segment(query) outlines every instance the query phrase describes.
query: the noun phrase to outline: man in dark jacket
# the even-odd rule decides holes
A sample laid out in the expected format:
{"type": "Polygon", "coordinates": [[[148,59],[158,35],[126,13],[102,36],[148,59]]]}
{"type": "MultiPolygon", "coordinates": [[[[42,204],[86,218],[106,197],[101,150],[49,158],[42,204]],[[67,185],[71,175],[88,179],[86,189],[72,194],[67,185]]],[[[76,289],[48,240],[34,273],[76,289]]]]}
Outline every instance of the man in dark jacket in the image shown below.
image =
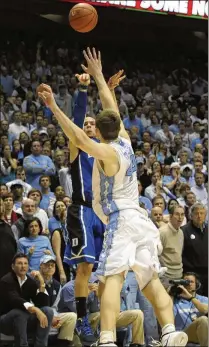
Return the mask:
{"type": "Polygon", "coordinates": [[[0,281],[0,332],[6,335],[14,335],[15,341],[15,347],[28,347],[28,338],[27,334],[28,332],[33,334],[35,338],[35,342],[34,347],[46,347],[48,344],[48,337],[53,318],[53,311],[49,306],[49,297],[45,289],[45,284],[43,279],[39,272],[35,271],[30,274],[34,279],[26,275],[28,271],[28,260],[26,255],[20,253],[15,255],[12,262],[12,271],[3,277],[0,281]]]}
{"type": "Polygon", "coordinates": [[[201,284],[201,294],[208,297],[208,228],[206,224],[205,225],[207,211],[204,205],[198,202],[191,207],[190,212],[191,221],[182,227],[184,235],[184,245],[182,257],[183,263],[183,268],[184,272],[195,272],[198,276],[200,280],[201,284]]]}
{"type": "Polygon", "coordinates": [[[5,208],[4,203],[2,199],[0,199],[0,278],[1,278],[11,270],[11,266],[12,260],[16,252],[17,248],[16,242],[10,226],[9,224],[5,222],[4,218],[5,212],[5,208]]]}

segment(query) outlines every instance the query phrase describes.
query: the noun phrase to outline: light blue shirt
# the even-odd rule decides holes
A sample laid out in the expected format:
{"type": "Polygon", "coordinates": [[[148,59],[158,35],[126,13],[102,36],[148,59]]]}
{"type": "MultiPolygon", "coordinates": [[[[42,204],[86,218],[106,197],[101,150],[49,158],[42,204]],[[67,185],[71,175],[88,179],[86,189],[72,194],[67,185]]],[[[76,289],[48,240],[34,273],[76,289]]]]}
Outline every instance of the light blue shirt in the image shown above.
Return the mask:
{"type": "Polygon", "coordinates": [[[151,202],[147,197],[141,196],[139,198],[139,202],[143,203],[145,207],[148,212],[149,216],[150,215],[152,207],[152,203],[151,202]]]}
{"type": "Polygon", "coordinates": [[[54,253],[51,246],[50,240],[46,236],[40,235],[36,237],[24,237],[19,239],[18,242],[18,251],[27,255],[29,260],[29,272],[33,270],[37,270],[38,271],[40,267],[40,259],[45,255],[44,250],[49,250],[54,257],[54,253]],[[34,246],[34,251],[32,255],[29,254],[29,249],[34,246]]]}
{"type": "Polygon", "coordinates": [[[49,206],[50,200],[50,198],[55,198],[55,196],[53,192],[49,192],[48,194],[42,194],[42,199],[40,203],[39,207],[47,212],[49,206]]]}
{"type": "MultiPolygon", "coordinates": [[[[186,300],[182,298],[178,299],[175,299],[173,309],[174,309],[175,323],[176,330],[180,331],[185,329],[186,328],[196,319],[202,315],[191,301],[186,300]]],[[[200,295],[196,294],[196,299],[197,299],[203,304],[207,304],[208,306],[208,298],[200,295]]]]}
{"type": "MultiPolygon", "coordinates": [[[[163,185],[165,185],[170,183],[175,179],[171,176],[163,176],[163,185]]],[[[182,183],[186,183],[186,179],[184,177],[180,177],[180,182],[182,183]]]]}
{"type": "Polygon", "coordinates": [[[48,156],[42,155],[35,156],[31,154],[24,159],[23,164],[26,174],[26,178],[27,183],[31,185],[32,187],[40,190],[41,192],[41,188],[39,184],[39,180],[41,176],[41,175],[45,174],[50,176],[55,174],[56,170],[54,165],[52,161],[48,156]]]}
{"type": "Polygon", "coordinates": [[[128,117],[123,120],[124,126],[127,129],[131,129],[133,127],[137,127],[138,129],[138,139],[141,140],[141,136],[142,136],[144,131],[144,127],[141,120],[138,118],[136,118],[132,120],[131,121],[129,117],[128,117]]]}
{"type": "Polygon", "coordinates": [[[173,124],[169,126],[169,130],[175,135],[179,133],[179,127],[175,124],[173,124]]]}

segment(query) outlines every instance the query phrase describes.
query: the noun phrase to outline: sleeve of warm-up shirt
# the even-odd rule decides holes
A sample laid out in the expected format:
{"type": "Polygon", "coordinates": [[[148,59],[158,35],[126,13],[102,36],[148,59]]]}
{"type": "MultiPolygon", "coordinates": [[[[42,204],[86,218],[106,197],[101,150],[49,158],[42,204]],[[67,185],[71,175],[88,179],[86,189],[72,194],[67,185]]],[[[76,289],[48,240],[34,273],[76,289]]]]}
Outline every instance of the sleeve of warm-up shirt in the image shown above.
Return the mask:
{"type": "Polygon", "coordinates": [[[87,92],[85,91],[79,91],[75,102],[75,105],[73,113],[74,122],[78,127],[83,129],[84,122],[86,114],[87,102],[87,92]]]}

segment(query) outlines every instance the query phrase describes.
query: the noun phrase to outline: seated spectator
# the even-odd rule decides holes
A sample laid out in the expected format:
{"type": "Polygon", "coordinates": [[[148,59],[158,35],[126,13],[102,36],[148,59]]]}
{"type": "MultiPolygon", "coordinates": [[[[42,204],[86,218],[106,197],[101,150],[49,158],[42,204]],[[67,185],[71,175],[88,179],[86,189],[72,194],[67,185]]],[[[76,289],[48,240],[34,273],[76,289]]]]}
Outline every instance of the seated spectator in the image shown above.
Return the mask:
{"type": "Polygon", "coordinates": [[[41,187],[42,198],[40,204],[40,208],[46,211],[47,212],[49,206],[50,198],[55,198],[55,197],[54,193],[50,191],[51,181],[50,176],[46,175],[42,175],[40,178],[39,183],[41,187]]]}
{"type": "MultiPolygon", "coordinates": [[[[143,324],[144,318],[143,314],[141,310],[128,310],[124,307],[124,303],[126,294],[122,290],[121,295],[121,309],[123,306],[123,309],[118,316],[116,324],[116,328],[126,327],[132,323],[132,341],[129,347],[136,347],[144,345],[144,333],[143,324]]],[[[92,274],[90,278],[89,285],[89,294],[87,302],[89,314],[89,320],[93,330],[97,331],[96,330],[98,326],[100,318],[98,296],[98,285],[94,274],[92,274]]],[[[60,302],[60,308],[64,311],[76,312],[75,300],[74,287],[74,281],[70,281],[62,288],[60,302]]],[[[81,339],[84,345],[86,340],[88,342],[88,336],[81,339]]],[[[116,335],[115,338],[116,341],[116,335]]]]}
{"type": "Polygon", "coordinates": [[[18,165],[22,165],[23,160],[24,156],[23,150],[21,146],[20,141],[17,139],[15,139],[12,143],[12,157],[16,159],[18,161],[18,165]]]}
{"type": "Polygon", "coordinates": [[[183,150],[179,153],[179,163],[180,167],[184,166],[190,163],[189,162],[188,152],[183,150]]]}
{"type": "Polygon", "coordinates": [[[51,236],[51,238],[52,248],[56,256],[56,260],[57,268],[55,275],[55,278],[59,280],[62,285],[66,283],[68,277],[69,280],[69,267],[64,263],[63,265],[63,262],[65,251],[66,246],[68,242],[68,232],[66,226],[66,222],[67,210],[66,206],[63,201],[56,201],[54,205],[54,208],[53,213],[54,217],[50,218],[49,224],[49,228],[51,236]]]}
{"type": "Polygon", "coordinates": [[[142,195],[144,195],[144,190],[151,184],[151,180],[149,174],[148,176],[148,171],[145,167],[145,162],[143,157],[141,156],[140,156],[136,158],[137,170],[137,179],[140,180],[140,181],[142,185],[142,195]]]}
{"type": "Polygon", "coordinates": [[[5,206],[4,202],[0,197],[0,278],[7,274],[11,267],[11,263],[17,249],[17,245],[13,234],[10,226],[5,220],[5,206]]]}
{"type": "Polygon", "coordinates": [[[161,124],[162,128],[161,130],[157,130],[157,132],[155,134],[155,140],[156,140],[163,143],[169,148],[174,139],[174,136],[172,132],[170,131],[169,130],[168,123],[165,121],[164,120],[161,124]]]}
{"type": "Polygon", "coordinates": [[[192,158],[192,152],[188,147],[184,147],[182,143],[182,139],[180,134],[176,134],[174,138],[174,143],[176,147],[177,153],[177,157],[179,157],[179,155],[182,151],[186,151],[188,154],[189,160],[193,159],[192,158]]]}
{"type": "Polygon", "coordinates": [[[23,200],[22,207],[21,209],[22,213],[19,219],[12,225],[12,229],[14,236],[17,242],[21,237],[25,237],[24,232],[25,221],[27,220],[31,220],[34,216],[36,208],[35,207],[35,202],[31,199],[26,198],[26,199],[23,200]]]}
{"type": "Polygon", "coordinates": [[[46,255],[41,258],[40,263],[40,273],[44,280],[47,292],[49,296],[50,300],[50,305],[54,312],[54,317],[52,322],[52,326],[53,330],[57,329],[59,333],[57,342],[60,347],[67,347],[74,346],[72,340],[73,342],[74,330],[76,325],[77,315],[73,312],[64,312],[58,313],[58,307],[60,299],[61,289],[61,284],[55,279],[53,277],[55,273],[56,265],[56,261],[54,257],[50,255],[46,255]]]}
{"type": "Polygon", "coordinates": [[[201,172],[195,174],[195,184],[191,189],[191,191],[195,194],[197,201],[202,202],[203,205],[207,206],[208,202],[208,194],[204,184],[205,180],[205,175],[201,172]]]}
{"type": "Polygon", "coordinates": [[[189,272],[193,271],[199,276],[201,283],[201,293],[207,296],[208,290],[208,235],[207,225],[205,224],[207,211],[203,204],[197,202],[191,207],[190,212],[190,221],[184,226],[182,228],[184,235],[184,246],[182,255],[184,272],[189,272]]]}
{"type": "Polygon", "coordinates": [[[1,175],[0,179],[1,183],[6,183],[14,179],[15,177],[15,172],[17,168],[17,160],[13,158],[12,158],[10,146],[9,145],[5,145],[2,150],[2,155],[0,158],[0,175],[1,175]]]}
{"type": "Polygon", "coordinates": [[[24,232],[25,237],[20,238],[18,241],[18,251],[28,256],[29,262],[29,271],[35,270],[39,270],[39,266],[41,257],[45,254],[47,254],[54,255],[50,242],[48,238],[42,234],[43,229],[40,220],[36,217],[35,217],[30,220],[25,221],[24,232]]]}
{"type": "Polygon", "coordinates": [[[191,282],[186,286],[179,286],[181,289],[181,293],[177,296],[173,298],[174,303],[174,307],[175,325],[177,331],[181,331],[184,330],[188,336],[188,341],[191,343],[197,344],[203,347],[208,347],[208,317],[205,316],[208,314],[208,297],[202,296],[196,293],[201,284],[196,274],[192,272],[188,272],[184,274],[183,279],[191,282]]]}
{"type": "Polygon", "coordinates": [[[152,204],[149,198],[146,197],[141,195],[142,190],[142,186],[140,181],[138,179],[138,185],[139,199],[139,203],[145,204],[144,205],[144,206],[148,213],[150,215],[152,207],[152,204]]]}
{"type": "Polygon", "coordinates": [[[136,108],[132,106],[128,108],[128,116],[129,117],[125,118],[123,122],[126,129],[132,129],[130,128],[135,127],[137,128],[137,132],[136,134],[138,138],[138,141],[140,141],[142,137],[144,131],[144,127],[142,123],[141,119],[136,117],[136,108]]]}
{"type": "Polygon", "coordinates": [[[13,225],[21,216],[22,215],[18,215],[13,209],[14,203],[14,198],[12,193],[8,193],[8,194],[3,196],[2,198],[4,202],[5,208],[5,214],[4,219],[9,225],[13,225]]]}
{"type": "Polygon", "coordinates": [[[34,347],[44,347],[48,346],[48,337],[54,314],[53,309],[49,307],[50,304],[49,297],[45,291],[45,286],[44,281],[41,275],[36,273],[31,275],[35,277],[39,284],[32,278],[27,275],[28,269],[28,259],[26,255],[20,253],[15,255],[12,261],[12,268],[0,281],[0,295],[1,299],[0,306],[0,319],[1,333],[8,335],[14,335],[15,342],[15,346],[28,346],[28,333],[33,335],[35,342],[34,347]]]}
{"type": "Polygon", "coordinates": [[[51,159],[48,157],[41,154],[42,149],[41,145],[39,141],[32,141],[31,146],[31,150],[32,154],[26,157],[23,162],[23,166],[26,172],[27,182],[32,186],[37,189],[40,189],[39,180],[41,175],[45,174],[50,176],[54,174],[55,174],[55,168],[53,163],[51,159]]]}
{"type": "Polygon", "coordinates": [[[183,233],[180,228],[182,224],[184,217],[184,211],[183,207],[177,205],[172,208],[170,215],[170,219],[168,223],[164,226],[159,229],[160,233],[160,237],[163,249],[160,255],[160,262],[162,266],[167,268],[165,274],[161,280],[166,289],[169,285],[169,280],[176,279],[181,279],[183,271],[182,257],[183,241],[183,233]]]}
{"type": "Polygon", "coordinates": [[[54,193],[55,196],[50,198],[50,201],[48,211],[48,216],[51,217],[53,216],[53,212],[54,206],[56,200],[62,201],[65,195],[65,192],[62,186],[57,186],[54,193]]]}
{"type": "Polygon", "coordinates": [[[178,158],[177,153],[177,149],[175,143],[171,143],[171,145],[169,149],[170,151],[170,157],[169,155],[166,159],[165,157],[164,164],[167,165],[171,165],[173,162],[177,162],[178,158]]]}

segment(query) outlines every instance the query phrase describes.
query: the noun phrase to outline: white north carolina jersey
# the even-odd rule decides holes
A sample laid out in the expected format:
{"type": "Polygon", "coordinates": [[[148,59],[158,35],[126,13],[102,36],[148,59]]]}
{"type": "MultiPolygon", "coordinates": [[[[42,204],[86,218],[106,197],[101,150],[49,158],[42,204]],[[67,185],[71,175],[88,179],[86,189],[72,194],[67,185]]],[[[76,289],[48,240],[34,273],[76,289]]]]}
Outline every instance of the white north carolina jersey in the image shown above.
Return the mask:
{"type": "Polygon", "coordinates": [[[109,215],[115,212],[119,212],[123,210],[132,209],[136,209],[142,213],[147,215],[146,211],[139,207],[139,201],[137,177],[137,167],[134,153],[131,144],[125,139],[120,137],[115,141],[111,142],[110,144],[115,150],[117,152],[120,166],[118,173],[114,176],[110,177],[106,176],[98,160],[94,161],[92,185],[93,195],[93,208],[98,217],[107,225],[109,215]]]}

